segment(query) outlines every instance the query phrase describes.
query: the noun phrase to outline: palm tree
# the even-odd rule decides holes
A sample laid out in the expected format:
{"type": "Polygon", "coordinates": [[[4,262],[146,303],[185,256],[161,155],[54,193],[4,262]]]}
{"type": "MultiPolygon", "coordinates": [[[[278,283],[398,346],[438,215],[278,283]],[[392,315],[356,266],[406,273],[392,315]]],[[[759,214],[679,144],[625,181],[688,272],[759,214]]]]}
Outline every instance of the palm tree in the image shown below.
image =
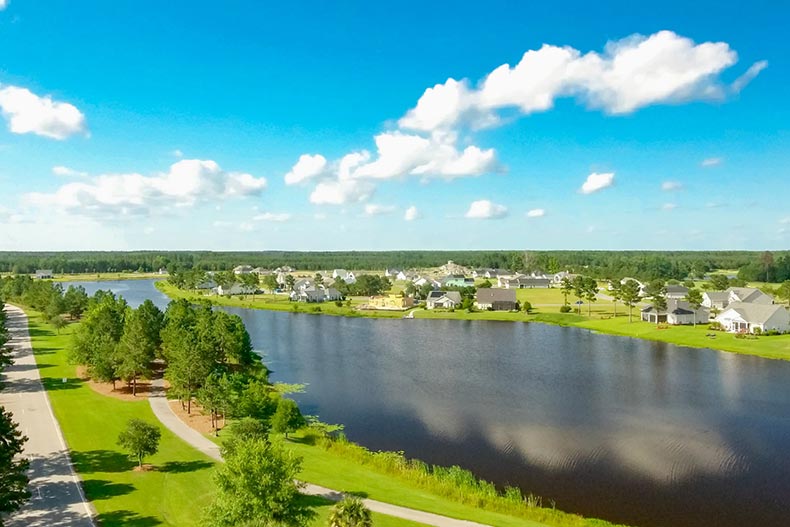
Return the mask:
{"type": "Polygon", "coordinates": [[[353,496],[349,496],[337,503],[333,508],[329,515],[328,522],[328,527],[372,527],[373,523],[370,511],[365,506],[360,498],[353,496]]]}

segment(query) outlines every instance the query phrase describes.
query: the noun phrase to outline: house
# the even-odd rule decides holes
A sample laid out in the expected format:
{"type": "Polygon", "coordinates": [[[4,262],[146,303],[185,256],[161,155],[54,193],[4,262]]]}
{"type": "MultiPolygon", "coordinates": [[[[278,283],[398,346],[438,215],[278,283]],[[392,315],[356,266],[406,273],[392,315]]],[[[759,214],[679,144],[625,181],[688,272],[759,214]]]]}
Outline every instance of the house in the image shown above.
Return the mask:
{"type": "Polygon", "coordinates": [[[413,307],[414,301],[412,297],[405,297],[398,294],[389,294],[391,295],[374,296],[369,298],[368,304],[368,308],[372,309],[395,310],[401,310],[413,307]]]}
{"type": "Polygon", "coordinates": [[[217,286],[216,282],[212,278],[208,278],[196,284],[195,289],[202,290],[214,290],[217,286]]]}
{"type": "Polygon", "coordinates": [[[439,268],[439,273],[446,275],[466,275],[469,271],[464,267],[455,263],[451,259],[447,263],[439,268]]]}
{"type": "Polygon", "coordinates": [[[259,276],[265,276],[274,274],[273,271],[260,267],[255,267],[251,272],[259,276]]]}
{"type": "Polygon", "coordinates": [[[472,271],[471,276],[474,278],[485,278],[486,273],[490,273],[493,269],[483,268],[479,268],[481,269],[476,269],[472,271]]]}
{"type": "Polygon", "coordinates": [[[716,317],[715,321],[720,323],[727,332],[745,333],[764,332],[773,330],[785,333],[790,331],[790,315],[783,305],[734,302],[728,305],[723,312],[716,317]]]}
{"type": "Polygon", "coordinates": [[[477,290],[476,301],[477,308],[483,310],[506,311],[516,310],[517,306],[516,293],[514,289],[487,288],[481,288],[477,290]]]}
{"type": "Polygon", "coordinates": [[[310,279],[302,278],[304,279],[299,279],[294,281],[293,288],[294,291],[302,291],[308,289],[314,289],[316,286],[314,280],[310,279]]]}
{"type": "Polygon", "coordinates": [[[442,287],[457,287],[461,288],[466,287],[474,287],[474,279],[460,275],[452,275],[444,278],[441,282],[442,287]]]}
{"type": "Polygon", "coordinates": [[[332,278],[335,279],[341,278],[346,284],[354,284],[356,281],[356,277],[352,271],[348,271],[344,269],[335,269],[332,274],[332,278]]]}
{"type": "Polygon", "coordinates": [[[411,282],[417,287],[422,287],[426,284],[430,284],[435,289],[441,287],[441,283],[438,281],[428,277],[417,277],[411,282]]]}
{"type": "Polygon", "coordinates": [[[485,272],[483,276],[488,279],[496,279],[500,277],[510,277],[514,276],[512,272],[505,269],[490,269],[485,272]]]}
{"type": "Polygon", "coordinates": [[[543,278],[539,277],[523,276],[519,276],[514,278],[504,279],[500,277],[498,281],[500,286],[506,289],[522,289],[545,288],[549,288],[551,284],[551,280],[547,277],[543,278]]]}
{"type": "Polygon", "coordinates": [[[562,271],[553,275],[551,279],[553,284],[557,284],[557,285],[561,284],[564,279],[566,278],[571,281],[573,281],[577,275],[571,273],[567,271],[562,271]]]}
{"type": "Polygon", "coordinates": [[[665,295],[667,299],[682,299],[686,297],[689,291],[687,287],[680,285],[676,285],[670,284],[666,286],[666,295],[665,295]]]}
{"type": "Polygon", "coordinates": [[[646,307],[641,310],[641,320],[653,323],[665,323],[673,325],[685,325],[697,323],[707,323],[709,316],[709,310],[705,307],[700,307],[696,312],[690,304],[686,301],[670,297],[667,301],[667,308],[659,312],[651,305],[646,307]]]}
{"type": "Polygon", "coordinates": [[[52,279],[53,277],[53,270],[49,269],[50,270],[41,269],[37,270],[36,269],[35,277],[38,279],[52,279]]]}
{"type": "Polygon", "coordinates": [[[243,275],[250,274],[253,272],[253,268],[251,266],[247,265],[239,265],[233,269],[233,273],[237,275],[243,275]]]}
{"type": "Polygon", "coordinates": [[[384,273],[385,278],[386,277],[394,277],[396,278],[399,274],[403,272],[402,270],[395,268],[387,268],[384,273]]]}
{"type": "Polygon", "coordinates": [[[443,291],[432,291],[428,296],[425,301],[427,309],[442,308],[449,309],[453,309],[460,306],[462,302],[461,294],[456,291],[451,291],[447,292],[443,291]]]}
{"type": "Polygon", "coordinates": [[[293,301],[311,303],[341,300],[342,296],[339,291],[333,288],[315,287],[311,287],[293,291],[288,297],[293,301]]]}
{"type": "Polygon", "coordinates": [[[214,289],[215,293],[221,296],[242,295],[253,294],[257,292],[257,288],[253,286],[250,286],[236,283],[226,288],[221,285],[218,286],[214,289]]]}
{"type": "Polygon", "coordinates": [[[774,301],[773,297],[764,293],[758,289],[746,287],[731,287],[724,291],[709,291],[703,293],[703,305],[710,308],[723,309],[734,303],[748,303],[764,305],[771,305],[774,301]]]}
{"type": "Polygon", "coordinates": [[[397,281],[398,280],[405,281],[411,281],[418,277],[419,276],[415,273],[404,270],[399,272],[396,276],[397,281]]]}
{"type": "Polygon", "coordinates": [[[280,266],[282,267],[277,267],[274,272],[277,273],[291,273],[295,270],[292,267],[288,266],[280,266]]]}

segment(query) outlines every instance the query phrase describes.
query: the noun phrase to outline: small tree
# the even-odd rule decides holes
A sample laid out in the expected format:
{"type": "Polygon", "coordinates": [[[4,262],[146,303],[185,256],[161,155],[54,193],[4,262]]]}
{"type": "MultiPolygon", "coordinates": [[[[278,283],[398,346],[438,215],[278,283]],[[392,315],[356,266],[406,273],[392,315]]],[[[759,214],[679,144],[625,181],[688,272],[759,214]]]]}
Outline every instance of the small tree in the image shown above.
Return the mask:
{"type": "Polygon", "coordinates": [[[268,290],[272,293],[279,287],[276,276],[272,274],[265,276],[263,280],[263,284],[264,288],[268,290]]]}
{"type": "Polygon", "coordinates": [[[361,499],[355,496],[349,496],[337,503],[333,508],[328,518],[328,527],[373,527],[371,512],[365,506],[361,499]]]}
{"type": "Polygon", "coordinates": [[[584,297],[588,304],[588,316],[591,316],[591,309],[592,303],[597,301],[598,287],[597,282],[593,277],[585,278],[584,291],[584,297]]]}
{"type": "Polygon", "coordinates": [[[574,289],[573,283],[568,277],[564,277],[561,282],[561,290],[564,297],[564,305],[568,305],[568,299],[569,295],[573,293],[574,289]]]}
{"type": "Polygon", "coordinates": [[[701,306],[703,302],[703,297],[701,292],[698,289],[690,288],[686,296],[686,300],[694,311],[693,322],[694,327],[696,327],[697,319],[697,311],[701,306]]]}
{"type": "Polygon", "coordinates": [[[778,288],[776,292],[778,297],[782,299],[786,299],[788,301],[788,305],[790,308],[790,280],[785,280],[778,288]]]}
{"type": "Polygon", "coordinates": [[[64,328],[68,323],[59,315],[54,315],[50,320],[50,324],[55,328],[58,335],[60,334],[60,330],[64,328]]]}
{"type": "Polygon", "coordinates": [[[278,403],[277,408],[271,420],[272,430],[277,433],[284,433],[287,440],[289,433],[295,431],[304,426],[306,422],[299,409],[295,401],[285,398],[281,398],[278,403]]]}
{"type": "Polygon", "coordinates": [[[119,434],[118,441],[118,445],[130,452],[137,460],[140,467],[142,467],[144,457],[156,454],[158,450],[161,433],[159,428],[144,421],[139,419],[132,419],[127,422],[126,428],[119,434]]]}
{"type": "Polygon", "coordinates": [[[295,278],[291,275],[290,274],[285,276],[285,283],[288,291],[293,291],[293,289],[295,282],[295,278]]]}
{"type": "Polygon", "coordinates": [[[640,291],[639,284],[634,280],[629,279],[622,285],[621,292],[621,299],[628,308],[629,312],[629,323],[632,322],[632,310],[639,300],[640,296],[640,291]]]}
{"type": "Polygon", "coordinates": [[[531,313],[531,312],[533,308],[532,304],[528,301],[524,300],[522,304],[521,303],[521,308],[524,312],[528,314],[531,313]]]}
{"type": "Polygon", "coordinates": [[[612,297],[614,310],[614,317],[617,318],[617,304],[622,298],[622,284],[619,280],[615,280],[610,283],[610,296],[612,297]]]}
{"type": "Polygon", "coordinates": [[[582,299],[586,293],[587,287],[587,283],[585,277],[579,275],[574,278],[573,283],[573,292],[577,300],[577,313],[580,314],[581,310],[582,299]]]}

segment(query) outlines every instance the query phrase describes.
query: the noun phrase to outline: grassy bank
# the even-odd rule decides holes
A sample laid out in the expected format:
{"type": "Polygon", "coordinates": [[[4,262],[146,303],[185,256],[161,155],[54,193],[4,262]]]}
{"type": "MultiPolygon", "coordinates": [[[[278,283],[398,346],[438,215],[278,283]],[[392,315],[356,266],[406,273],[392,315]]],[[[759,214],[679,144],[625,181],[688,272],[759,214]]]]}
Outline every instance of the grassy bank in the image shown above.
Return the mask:
{"type": "MultiPolygon", "coordinates": [[[[27,310],[33,347],[41,376],[67,443],[76,469],[82,479],[86,495],[98,512],[98,519],[102,526],[116,526],[195,525],[199,522],[202,506],[208,503],[213,495],[212,469],[214,462],[178,438],[163,427],[159,453],[145,460],[155,466],[156,470],[145,472],[133,472],[134,461],[116,445],[117,435],[129,418],[140,418],[152,423],[158,423],[146,399],[142,398],[138,401],[125,401],[97,393],[75,376],[75,367],[66,363],[66,350],[74,325],[67,327],[58,334],[37,312],[27,310]]],[[[312,527],[326,526],[326,519],[333,504],[319,498],[305,497],[317,514],[312,527]]],[[[422,524],[374,513],[375,526],[384,527],[418,527],[422,524]]]]}
{"type": "MultiPolygon", "coordinates": [[[[617,305],[617,316],[614,316],[614,305],[609,301],[601,300],[592,304],[590,317],[586,305],[582,306],[581,315],[558,313],[564,299],[559,289],[523,289],[517,291],[518,300],[532,303],[534,310],[529,314],[521,312],[498,312],[486,311],[478,312],[414,309],[414,318],[421,319],[475,320],[521,322],[536,322],[578,327],[603,333],[664,342],[691,347],[712,349],[773,359],[790,360],[790,334],[777,336],[763,336],[753,339],[738,339],[734,334],[715,332],[715,337],[711,338],[707,323],[690,326],[672,326],[660,330],[655,324],[639,321],[639,308],[634,308],[634,322],[629,322],[625,306],[617,305]]],[[[302,313],[379,318],[401,318],[404,312],[371,311],[355,310],[353,306],[363,301],[357,300],[349,307],[338,307],[334,303],[312,304],[298,304],[290,301],[283,295],[259,295],[254,299],[250,297],[227,297],[207,296],[177,289],[165,281],[159,281],[155,287],[172,298],[206,299],[218,305],[294,312],[294,306],[302,313]]]]}
{"type": "Polygon", "coordinates": [[[55,274],[52,280],[58,282],[83,282],[133,280],[160,279],[167,277],[156,273],[119,272],[121,273],[88,273],[66,274],[55,274]]]}

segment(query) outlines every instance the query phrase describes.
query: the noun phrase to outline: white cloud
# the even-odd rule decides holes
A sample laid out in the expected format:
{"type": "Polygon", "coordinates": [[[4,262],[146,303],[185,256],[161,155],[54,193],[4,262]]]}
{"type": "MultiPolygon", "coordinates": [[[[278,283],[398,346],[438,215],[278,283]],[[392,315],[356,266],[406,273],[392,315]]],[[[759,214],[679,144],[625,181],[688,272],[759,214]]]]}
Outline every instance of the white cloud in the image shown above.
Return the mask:
{"type": "Polygon", "coordinates": [[[180,160],[171,166],[168,172],[147,176],[136,173],[102,175],[85,182],[72,182],[65,184],[53,193],[29,193],[24,196],[25,202],[42,207],[60,209],[73,214],[112,218],[134,215],[146,215],[169,212],[173,207],[189,207],[197,204],[238,197],[259,195],[266,186],[266,178],[257,178],[245,173],[225,172],[214,160],[180,160]]]}
{"type": "Polygon", "coordinates": [[[682,189],[683,185],[679,182],[673,181],[664,181],[661,186],[661,190],[666,191],[674,191],[682,189]]]}
{"type": "Polygon", "coordinates": [[[453,134],[433,134],[429,137],[395,131],[382,133],[375,137],[378,156],[374,161],[362,164],[349,173],[350,178],[391,179],[408,175],[437,176],[449,179],[460,177],[480,175],[496,169],[494,149],[482,150],[475,146],[469,146],[460,152],[456,146],[457,137],[453,134]]]}
{"type": "Polygon", "coordinates": [[[8,5],[8,0],[0,0],[0,10],[4,10],[8,5]]]}
{"type": "Polygon", "coordinates": [[[498,219],[507,216],[508,210],[504,205],[494,203],[489,200],[478,200],[471,203],[469,208],[465,215],[466,218],[473,219],[498,219]]]}
{"type": "Polygon", "coordinates": [[[731,89],[734,93],[738,93],[747,85],[763,70],[768,66],[768,62],[764,60],[753,63],[748,70],[734,81],[731,85],[731,89]]]}
{"type": "Polygon", "coordinates": [[[392,213],[396,210],[395,206],[375,204],[368,204],[364,206],[364,211],[367,216],[383,215],[392,213]]]}
{"type": "Polygon", "coordinates": [[[661,208],[665,211],[670,211],[675,209],[676,207],[677,209],[677,205],[673,203],[664,203],[661,208]]]}
{"type": "Polygon", "coordinates": [[[281,213],[266,212],[259,214],[252,217],[254,221],[282,222],[289,221],[293,216],[289,213],[281,213]]]}
{"type": "Polygon", "coordinates": [[[581,187],[580,192],[584,194],[590,194],[612,186],[614,182],[614,173],[591,173],[581,187]]]}
{"type": "Polygon", "coordinates": [[[324,181],[319,183],[310,195],[309,199],[311,203],[316,204],[342,205],[344,204],[365,201],[371,197],[374,191],[373,186],[366,182],[351,180],[338,180],[336,181],[324,181]]]}
{"type": "Polygon", "coordinates": [[[303,154],[289,172],[285,176],[285,181],[286,185],[294,185],[304,182],[322,175],[326,169],[327,161],[322,155],[318,154],[317,155],[303,154]]]}
{"type": "Polygon", "coordinates": [[[526,215],[529,218],[536,218],[545,216],[545,209],[539,208],[535,209],[532,209],[527,212],[526,215]]]}
{"type": "Polygon", "coordinates": [[[707,158],[702,161],[701,164],[702,167],[711,167],[720,165],[723,161],[723,158],[719,157],[710,157],[712,158],[707,158]]]}
{"type": "MultiPolygon", "coordinates": [[[[593,108],[599,108],[610,114],[625,114],[649,105],[722,98],[726,90],[716,76],[737,61],[737,54],[724,42],[707,42],[700,44],[669,31],[661,31],[649,36],[635,35],[607,44],[603,53],[591,52],[584,54],[574,48],[543,45],[540,49],[527,51],[516,65],[503,64],[492,71],[473,89],[467,79],[457,80],[451,78],[426,90],[412,109],[399,122],[400,127],[424,132],[453,129],[462,123],[476,127],[490,126],[501,122],[496,111],[512,107],[524,114],[550,110],[558,97],[575,97],[593,108]]],[[[750,70],[752,79],[764,66],[754,65],[750,70]]]]}
{"type": "Polygon", "coordinates": [[[54,139],[61,140],[75,134],[86,132],[85,117],[76,107],[68,103],[54,101],[50,96],[39,97],[27,89],[11,86],[0,88],[0,109],[4,117],[8,120],[9,130],[17,134],[33,133],[42,136],[54,139]]]}
{"type": "Polygon", "coordinates": [[[778,222],[781,224],[790,224],[790,216],[788,216],[783,218],[778,222]]]}
{"type": "Polygon", "coordinates": [[[404,221],[413,221],[419,219],[421,216],[421,214],[417,208],[417,207],[412,205],[405,210],[404,217],[404,221]]]}
{"type": "Polygon", "coordinates": [[[171,151],[171,155],[177,158],[182,158],[184,155],[182,150],[178,149],[175,149],[171,151]]]}
{"type": "Polygon", "coordinates": [[[82,178],[89,177],[87,172],[78,171],[65,166],[52,166],[52,174],[62,177],[67,177],[82,178]]]}

